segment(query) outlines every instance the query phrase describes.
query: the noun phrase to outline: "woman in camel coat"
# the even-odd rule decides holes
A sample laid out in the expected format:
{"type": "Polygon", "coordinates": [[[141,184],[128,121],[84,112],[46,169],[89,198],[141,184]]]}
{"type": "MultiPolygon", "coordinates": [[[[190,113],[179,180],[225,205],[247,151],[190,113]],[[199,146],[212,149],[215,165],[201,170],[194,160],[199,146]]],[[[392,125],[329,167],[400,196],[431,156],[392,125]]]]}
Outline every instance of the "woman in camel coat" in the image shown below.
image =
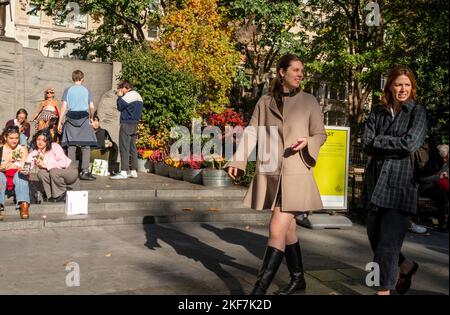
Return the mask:
{"type": "Polygon", "coordinates": [[[285,256],[292,279],[286,288],[280,289],[279,294],[290,294],[296,291],[305,289],[301,252],[296,232],[296,215],[302,212],[318,210],[323,208],[319,192],[313,176],[313,168],[316,163],[320,148],[326,140],[326,135],[321,110],[314,96],[300,91],[303,66],[300,60],[295,55],[285,55],[280,59],[277,69],[277,76],[273,81],[269,95],[262,96],[255,108],[249,126],[244,133],[246,140],[239,143],[235,156],[224,166],[233,178],[244,173],[249,153],[254,147],[258,152],[256,162],[256,173],[244,199],[244,205],[257,210],[272,209],[268,244],[255,287],[251,295],[265,294],[284,256],[285,256]],[[260,154],[260,152],[270,152],[267,154],[260,154]]]}

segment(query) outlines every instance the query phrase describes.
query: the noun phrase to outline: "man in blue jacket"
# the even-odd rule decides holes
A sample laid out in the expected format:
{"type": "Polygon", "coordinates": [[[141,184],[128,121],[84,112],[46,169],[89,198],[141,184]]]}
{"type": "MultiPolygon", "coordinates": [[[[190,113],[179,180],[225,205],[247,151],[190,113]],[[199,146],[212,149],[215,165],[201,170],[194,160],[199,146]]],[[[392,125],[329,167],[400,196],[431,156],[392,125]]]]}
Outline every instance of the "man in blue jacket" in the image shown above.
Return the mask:
{"type": "Polygon", "coordinates": [[[110,178],[113,179],[127,179],[128,177],[137,178],[137,173],[136,171],[138,158],[136,144],[136,132],[138,123],[141,118],[143,107],[143,100],[139,93],[134,90],[132,85],[127,81],[124,80],[119,84],[117,93],[118,97],[117,102],[117,109],[121,112],[120,119],[119,142],[119,148],[121,163],[121,171],[110,178]],[[130,164],[130,156],[131,160],[130,175],[127,174],[130,164]]]}

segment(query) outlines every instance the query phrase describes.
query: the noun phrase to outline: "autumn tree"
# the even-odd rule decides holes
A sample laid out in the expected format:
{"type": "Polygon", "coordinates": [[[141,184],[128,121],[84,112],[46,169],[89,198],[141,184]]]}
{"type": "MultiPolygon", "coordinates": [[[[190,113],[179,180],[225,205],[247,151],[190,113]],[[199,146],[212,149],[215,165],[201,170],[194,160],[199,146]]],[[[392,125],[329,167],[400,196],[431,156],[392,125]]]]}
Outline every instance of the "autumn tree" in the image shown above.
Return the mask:
{"type": "Polygon", "coordinates": [[[177,68],[185,70],[193,74],[202,85],[199,111],[205,111],[210,109],[214,111],[221,111],[229,102],[228,96],[239,62],[239,53],[234,50],[234,45],[230,38],[232,30],[223,15],[223,11],[217,7],[216,0],[186,0],[182,1],[174,1],[168,10],[167,14],[161,18],[161,25],[162,32],[159,40],[154,43],[153,47],[158,53],[162,54],[177,68]]]}

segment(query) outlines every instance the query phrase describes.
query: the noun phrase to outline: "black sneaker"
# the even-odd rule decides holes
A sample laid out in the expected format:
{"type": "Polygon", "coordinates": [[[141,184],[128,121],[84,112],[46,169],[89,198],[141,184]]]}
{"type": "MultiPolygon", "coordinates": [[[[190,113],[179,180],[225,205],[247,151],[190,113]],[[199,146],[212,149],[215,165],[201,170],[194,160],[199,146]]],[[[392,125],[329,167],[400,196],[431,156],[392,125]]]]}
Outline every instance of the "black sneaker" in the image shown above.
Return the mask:
{"type": "Polygon", "coordinates": [[[81,172],[80,176],[80,180],[87,180],[92,181],[96,179],[93,175],[88,172],[82,171],[84,172],[81,172]]]}
{"type": "Polygon", "coordinates": [[[59,196],[55,198],[51,198],[54,200],[52,201],[56,203],[59,202],[65,202],[66,200],[66,193],[64,193],[59,196]]]}

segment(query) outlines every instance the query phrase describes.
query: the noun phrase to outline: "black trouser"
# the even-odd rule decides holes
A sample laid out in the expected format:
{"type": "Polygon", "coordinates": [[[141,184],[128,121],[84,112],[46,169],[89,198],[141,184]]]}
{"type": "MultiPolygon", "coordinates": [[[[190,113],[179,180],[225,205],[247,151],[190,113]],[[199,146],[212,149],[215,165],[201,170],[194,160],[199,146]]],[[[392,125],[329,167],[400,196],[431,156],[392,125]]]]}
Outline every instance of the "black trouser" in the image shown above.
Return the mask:
{"type": "Polygon", "coordinates": [[[405,212],[398,210],[382,208],[378,208],[378,210],[369,210],[367,220],[367,232],[370,244],[375,255],[373,261],[379,264],[380,272],[380,287],[392,290],[395,288],[399,271],[398,267],[405,259],[400,251],[403,243],[404,238],[408,230],[410,219],[410,213],[405,212]]]}
{"type": "Polygon", "coordinates": [[[449,203],[448,194],[443,188],[434,184],[428,186],[422,190],[421,194],[422,196],[431,198],[432,200],[436,202],[437,217],[439,225],[441,227],[445,226],[445,214],[448,210],[449,203]]]}
{"type": "Polygon", "coordinates": [[[137,158],[136,138],[136,134],[137,124],[127,124],[124,123],[120,124],[119,137],[119,147],[121,162],[121,171],[128,171],[130,163],[130,156],[131,158],[131,170],[137,170],[137,164],[138,156],[137,158]]]}

